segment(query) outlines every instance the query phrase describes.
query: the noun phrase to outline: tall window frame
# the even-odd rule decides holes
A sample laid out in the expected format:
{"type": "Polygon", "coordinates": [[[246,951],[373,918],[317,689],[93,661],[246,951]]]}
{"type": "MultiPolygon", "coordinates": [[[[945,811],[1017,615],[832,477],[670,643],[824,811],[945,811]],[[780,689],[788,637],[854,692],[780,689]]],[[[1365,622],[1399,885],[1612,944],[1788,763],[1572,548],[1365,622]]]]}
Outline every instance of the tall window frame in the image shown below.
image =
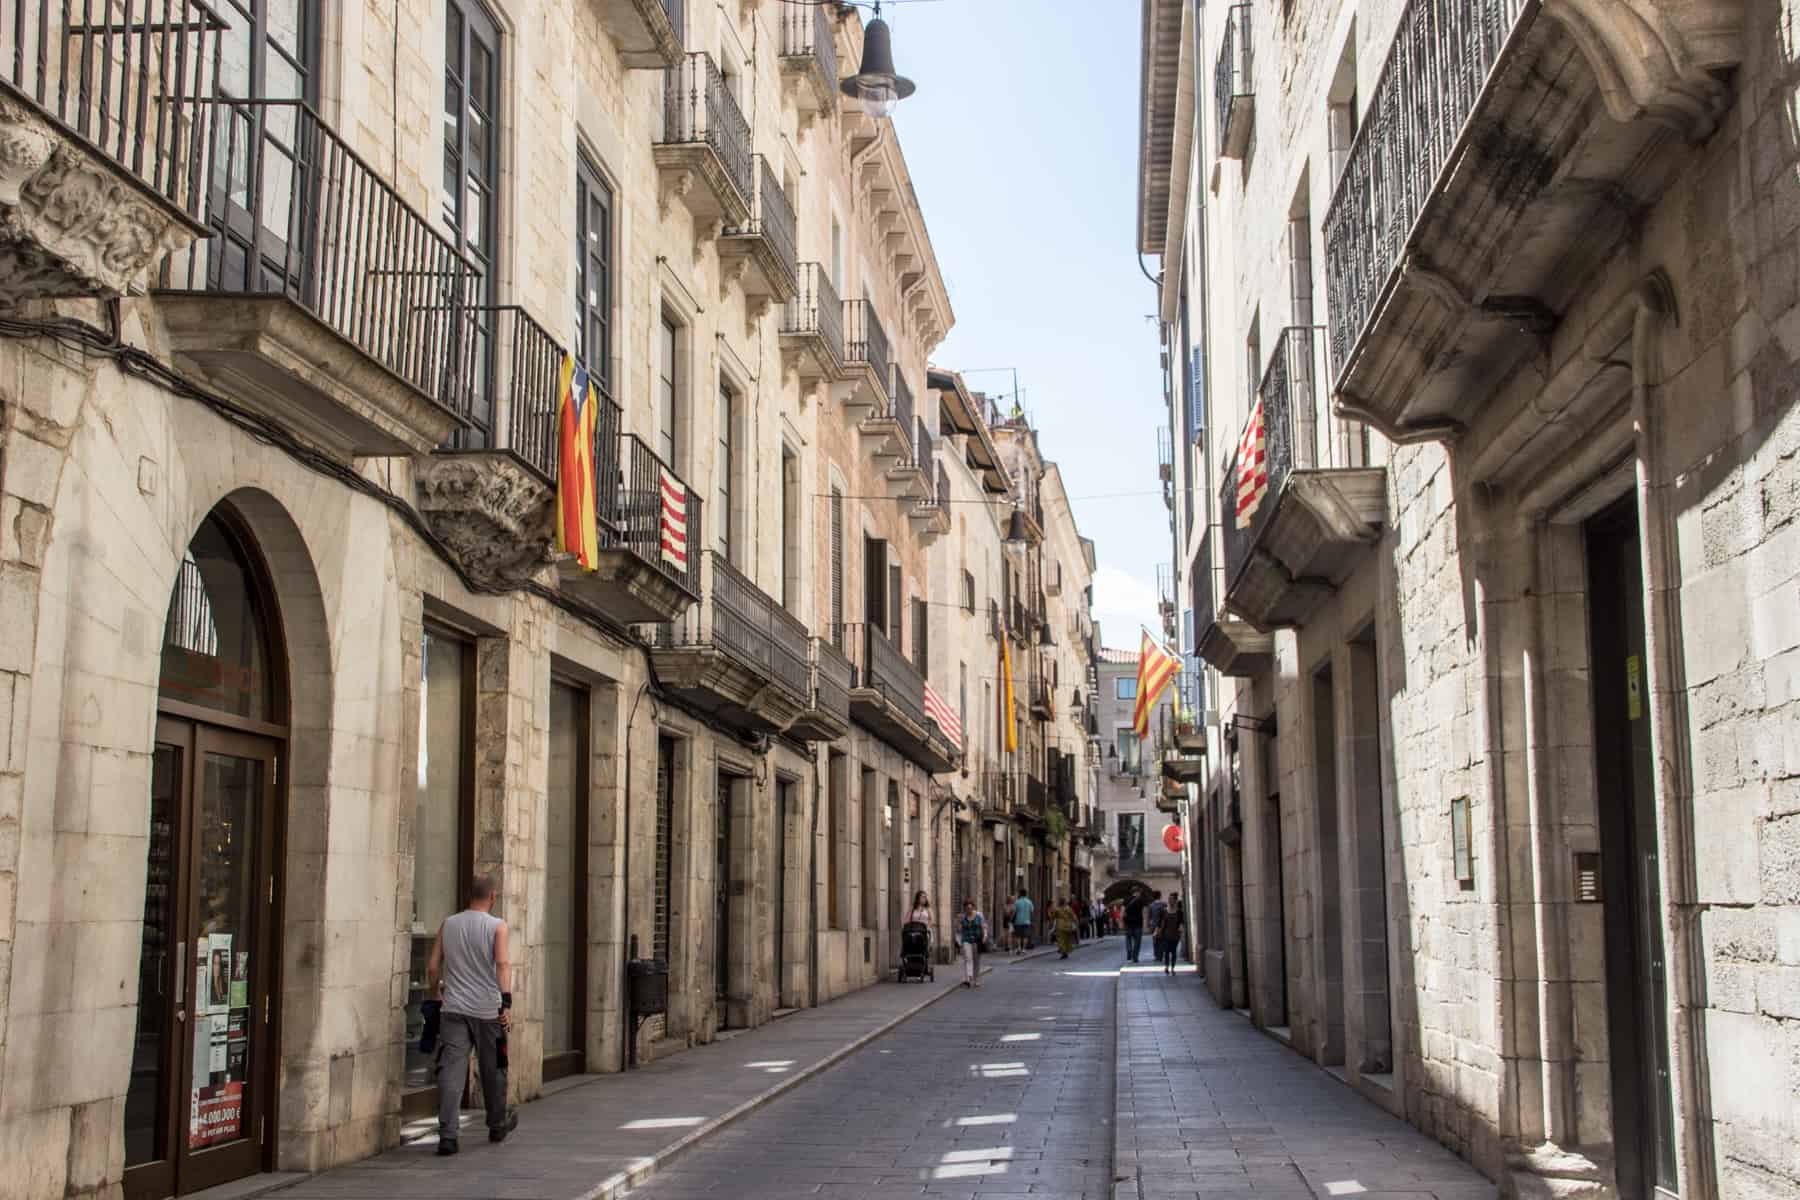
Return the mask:
{"type": "Polygon", "coordinates": [[[677,453],[679,442],[681,369],[679,356],[683,327],[680,321],[665,310],[661,315],[658,333],[656,452],[672,470],[680,471],[677,453]]]}
{"type": "Polygon", "coordinates": [[[721,376],[717,393],[717,423],[718,457],[715,466],[715,487],[717,498],[714,521],[718,536],[717,550],[727,562],[738,565],[735,554],[739,541],[738,517],[735,511],[736,421],[738,405],[738,393],[728,380],[721,376]]]}
{"type": "Polygon", "coordinates": [[[497,304],[498,216],[500,157],[501,45],[499,23],[480,0],[445,0],[445,61],[442,108],[442,176],[439,187],[439,223],[447,239],[478,271],[477,284],[469,295],[475,312],[458,328],[473,344],[461,352],[476,366],[469,410],[471,428],[458,434],[459,445],[492,445],[496,415],[491,360],[493,349],[493,308],[497,304]]]}
{"type": "Polygon", "coordinates": [[[577,222],[576,237],[577,286],[575,299],[576,353],[588,369],[589,377],[611,396],[613,270],[612,251],[614,200],[612,188],[587,154],[578,151],[576,177],[577,222]]]}

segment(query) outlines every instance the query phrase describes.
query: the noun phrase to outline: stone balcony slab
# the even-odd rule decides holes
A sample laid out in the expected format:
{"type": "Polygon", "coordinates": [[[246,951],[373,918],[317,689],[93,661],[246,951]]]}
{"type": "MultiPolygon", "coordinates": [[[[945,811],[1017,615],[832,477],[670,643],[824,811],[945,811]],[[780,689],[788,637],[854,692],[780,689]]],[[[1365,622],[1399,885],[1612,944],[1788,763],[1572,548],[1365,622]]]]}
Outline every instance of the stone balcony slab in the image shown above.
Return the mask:
{"type": "Polygon", "coordinates": [[[636,69],[673,67],[679,63],[683,53],[683,0],[588,0],[600,27],[613,41],[625,66],[636,69]]]}

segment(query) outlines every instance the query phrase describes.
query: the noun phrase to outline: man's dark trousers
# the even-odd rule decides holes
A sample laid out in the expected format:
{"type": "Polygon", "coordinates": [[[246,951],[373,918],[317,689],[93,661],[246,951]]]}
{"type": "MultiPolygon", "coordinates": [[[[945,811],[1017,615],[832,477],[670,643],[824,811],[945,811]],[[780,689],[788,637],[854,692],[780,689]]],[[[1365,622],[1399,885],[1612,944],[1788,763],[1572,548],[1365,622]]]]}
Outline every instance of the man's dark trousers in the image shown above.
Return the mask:
{"type": "Polygon", "coordinates": [[[1126,952],[1128,961],[1135,963],[1139,961],[1143,931],[1141,926],[1137,927],[1126,926],[1125,930],[1126,952]]]}
{"type": "Polygon", "coordinates": [[[477,1058],[488,1127],[492,1131],[503,1129],[507,1118],[507,1072],[498,1065],[498,1041],[503,1031],[499,1021],[456,1013],[442,1012],[437,1065],[440,1140],[459,1139],[460,1107],[467,1076],[467,1066],[472,1048],[477,1058]]]}

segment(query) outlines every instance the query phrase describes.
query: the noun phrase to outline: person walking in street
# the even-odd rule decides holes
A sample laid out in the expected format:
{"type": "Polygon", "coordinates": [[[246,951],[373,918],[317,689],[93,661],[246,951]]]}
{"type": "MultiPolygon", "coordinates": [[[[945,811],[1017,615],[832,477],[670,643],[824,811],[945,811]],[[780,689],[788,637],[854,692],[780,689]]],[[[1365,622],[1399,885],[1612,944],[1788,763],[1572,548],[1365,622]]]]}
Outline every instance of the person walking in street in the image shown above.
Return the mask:
{"type": "Polygon", "coordinates": [[[924,890],[916,892],[908,918],[909,922],[924,924],[928,926],[932,923],[932,917],[928,895],[924,890]]]}
{"type": "Polygon", "coordinates": [[[1147,892],[1139,887],[1124,903],[1122,918],[1126,947],[1126,958],[1129,963],[1137,963],[1140,955],[1147,901],[1147,892]]]}
{"type": "Polygon", "coordinates": [[[1062,959],[1067,959],[1075,946],[1076,914],[1067,901],[1059,901],[1049,912],[1047,919],[1051,922],[1058,950],[1062,959]]]}
{"type": "Polygon", "coordinates": [[[1014,928],[1016,900],[1009,896],[1005,903],[1003,914],[1003,932],[1006,938],[1006,945],[1002,948],[1007,951],[1013,951],[1017,948],[1012,940],[1014,928]]]}
{"type": "Polygon", "coordinates": [[[1031,933],[1034,914],[1034,906],[1028,895],[1022,890],[1018,895],[1012,907],[1012,926],[1015,954],[1031,949],[1031,933]]]}
{"type": "Polygon", "coordinates": [[[980,954],[987,937],[987,928],[984,915],[977,910],[974,899],[968,897],[963,904],[963,911],[957,927],[957,938],[963,963],[963,986],[979,988],[980,954]]]}
{"type": "Polygon", "coordinates": [[[441,922],[427,965],[427,993],[441,1000],[436,1072],[439,1125],[438,1156],[454,1155],[459,1152],[460,1108],[472,1049],[477,1058],[490,1142],[501,1143],[518,1124],[517,1112],[507,1108],[506,1032],[512,1024],[512,973],[507,922],[492,915],[496,889],[492,878],[478,875],[471,883],[468,907],[441,922]]]}
{"type": "Polygon", "coordinates": [[[1174,974],[1177,957],[1183,933],[1185,915],[1179,894],[1172,894],[1169,902],[1164,908],[1155,931],[1158,960],[1163,964],[1165,974],[1174,974]]]}

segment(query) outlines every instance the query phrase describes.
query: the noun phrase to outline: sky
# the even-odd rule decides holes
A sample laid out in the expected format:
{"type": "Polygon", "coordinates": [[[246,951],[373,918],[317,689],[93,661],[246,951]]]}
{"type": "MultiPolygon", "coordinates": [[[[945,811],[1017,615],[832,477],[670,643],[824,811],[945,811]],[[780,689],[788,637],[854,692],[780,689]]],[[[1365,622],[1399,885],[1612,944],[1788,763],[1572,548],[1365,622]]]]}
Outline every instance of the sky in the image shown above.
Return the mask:
{"type": "MultiPolygon", "coordinates": [[[[1155,431],[1166,419],[1161,387],[1154,289],[1140,270],[1135,243],[1140,32],[1138,2],[1125,0],[883,0],[898,71],[916,81],[917,93],[897,106],[894,121],[957,320],[932,360],[953,369],[1016,367],[1024,405],[1037,425],[1042,452],[1060,465],[1081,532],[1097,544],[1094,610],[1107,645],[1135,650],[1140,623],[1156,629],[1155,565],[1170,558],[1168,518],[1156,472],[1155,431]]],[[[1013,390],[1011,370],[968,374],[969,386],[995,394],[1013,390]]]]}

